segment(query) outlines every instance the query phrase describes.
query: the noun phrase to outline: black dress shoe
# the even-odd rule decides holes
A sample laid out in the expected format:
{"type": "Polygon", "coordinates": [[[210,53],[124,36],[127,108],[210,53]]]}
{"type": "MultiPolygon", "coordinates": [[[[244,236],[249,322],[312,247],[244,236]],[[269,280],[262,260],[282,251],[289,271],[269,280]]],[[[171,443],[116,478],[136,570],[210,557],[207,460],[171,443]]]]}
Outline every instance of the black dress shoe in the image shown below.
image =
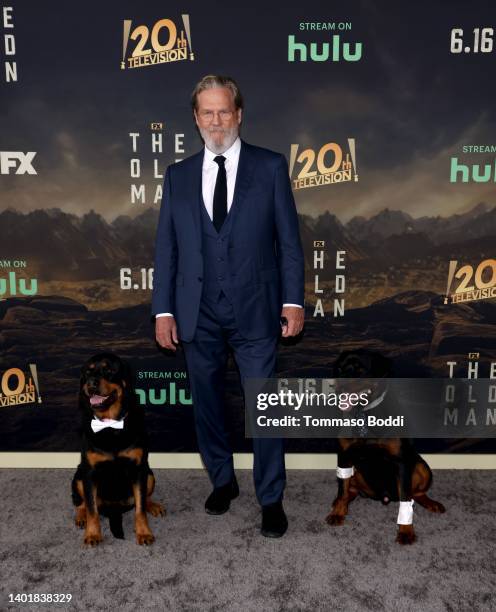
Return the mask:
{"type": "Polygon", "coordinates": [[[287,518],[282,505],[282,500],[271,504],[262,506],[262,522],[261,531],[262,535],[266,537],[277,538],[283,536],[287,530],[288,524],[287,518]]]}
{"type": "Polygon", "coordinates": [[[205,510],[208,514],[217,515],[222,514],[229,510],[231,500],[239,496],[239,489],[236,477],[230,483],[214,489],[205,502],[205,510]]]}

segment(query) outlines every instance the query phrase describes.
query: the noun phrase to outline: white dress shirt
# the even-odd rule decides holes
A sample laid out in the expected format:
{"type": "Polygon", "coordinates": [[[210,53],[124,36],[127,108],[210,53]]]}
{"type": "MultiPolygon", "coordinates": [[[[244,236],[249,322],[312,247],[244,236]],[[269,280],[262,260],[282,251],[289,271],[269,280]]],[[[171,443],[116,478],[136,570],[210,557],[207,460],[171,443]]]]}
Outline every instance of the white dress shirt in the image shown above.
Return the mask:
{"type": "MultiPolygon", "coordinates": [[[[205,144],[204,156],[202,168],[202,192],[204,205],[211,220],[213,220],[213,203],[215,187],[219,166],[213,159],[218,155],[208,149],[205,144]]],[[[222,154],[226,159],[224,163],[226,171],[227,185],[227,213],[230,210],[233,200],[237,170],[238,166],[241,147],[241,141],[239,135],[229,149],[222,154]]],[[[166,316],[173,316],[173,313],[158,313],[155,317],[166,316]]],[[[294,306],[302,308],[300,304],[283,304],[283,306],[294,306]]]]}
{"type": "MultiPolygon", "coordinates": [[[[219,165],[213,160],[218,155],[210,151],[205,145],[204,156],[202,170],[202,192],[204,204],[210,219],[213,220],[213,202],[215,187],[219,165]]],[[[236,175],[238,166],[241,147],[241,141],[239,135],[229,149],[221,155],[226,158],[224,163],[226,171],[227,183],[227,212],[229,212],[232,204],[234,193],[236,175]]]]}

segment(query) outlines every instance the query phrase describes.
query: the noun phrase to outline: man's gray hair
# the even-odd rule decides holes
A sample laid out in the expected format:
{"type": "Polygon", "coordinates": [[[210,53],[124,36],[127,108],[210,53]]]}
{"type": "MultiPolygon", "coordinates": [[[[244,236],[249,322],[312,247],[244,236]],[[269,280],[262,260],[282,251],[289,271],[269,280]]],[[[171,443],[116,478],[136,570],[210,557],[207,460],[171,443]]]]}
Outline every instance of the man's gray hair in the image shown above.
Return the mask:
{"type": "Polygon", "coordinates": [[[198,82],[193,91],[191,97],[191,103],[193,111],[198,109],[198,105],[197,96],[203,91],[207,89],[224,87],[229,89],[232,93],[235,106],[236,109],[243,109],[243,99],[237,83],[231,77],[219,75],[206,75],[198,82]]]}

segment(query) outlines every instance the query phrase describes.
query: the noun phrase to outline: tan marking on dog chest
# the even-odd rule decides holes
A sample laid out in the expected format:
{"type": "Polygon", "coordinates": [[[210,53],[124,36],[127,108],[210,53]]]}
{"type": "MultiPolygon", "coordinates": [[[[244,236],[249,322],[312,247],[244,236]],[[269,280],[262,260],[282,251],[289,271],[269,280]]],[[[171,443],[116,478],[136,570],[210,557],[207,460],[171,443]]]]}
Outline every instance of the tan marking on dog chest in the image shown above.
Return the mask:
{"type": "Polygon", "coordinates": [[[134,461],[138,464],[140,464],[143,458],[143,449],[139,448],[135,448],[133,449],[125,450],[118,452],[117,456],[121,457],[125,457],[130,459],[134,461]]]}

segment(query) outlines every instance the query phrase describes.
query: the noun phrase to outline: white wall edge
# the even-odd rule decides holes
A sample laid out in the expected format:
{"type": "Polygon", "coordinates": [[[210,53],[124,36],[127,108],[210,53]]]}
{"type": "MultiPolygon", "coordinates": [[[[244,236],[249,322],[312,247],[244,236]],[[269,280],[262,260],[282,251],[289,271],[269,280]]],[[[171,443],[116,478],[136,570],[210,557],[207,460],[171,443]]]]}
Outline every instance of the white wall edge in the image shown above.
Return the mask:
{"type": "MultiPolygon", "coordinates": [[[[78,465],[81,453],[69,452],[1,452],[0,457],[0,468],[22,468],[26,469],[43,468],[74,468],[78,465]]],[[[424,454],[422,455],[432,469],[496,469],[496,454],[446,454],[424,454]]],[[[149,458],[150,467],[158,469],[203,469],[199,453],[150,453],[149,458]]],[[[302,469],[327,470],[336,468],[336,454],[286,453],[286,468],[291,470],[302,469]]],[[[234,461],[236,469],[251,469],[253,464],[253,455],[249,453],[234,453],[234,461]]]]}

